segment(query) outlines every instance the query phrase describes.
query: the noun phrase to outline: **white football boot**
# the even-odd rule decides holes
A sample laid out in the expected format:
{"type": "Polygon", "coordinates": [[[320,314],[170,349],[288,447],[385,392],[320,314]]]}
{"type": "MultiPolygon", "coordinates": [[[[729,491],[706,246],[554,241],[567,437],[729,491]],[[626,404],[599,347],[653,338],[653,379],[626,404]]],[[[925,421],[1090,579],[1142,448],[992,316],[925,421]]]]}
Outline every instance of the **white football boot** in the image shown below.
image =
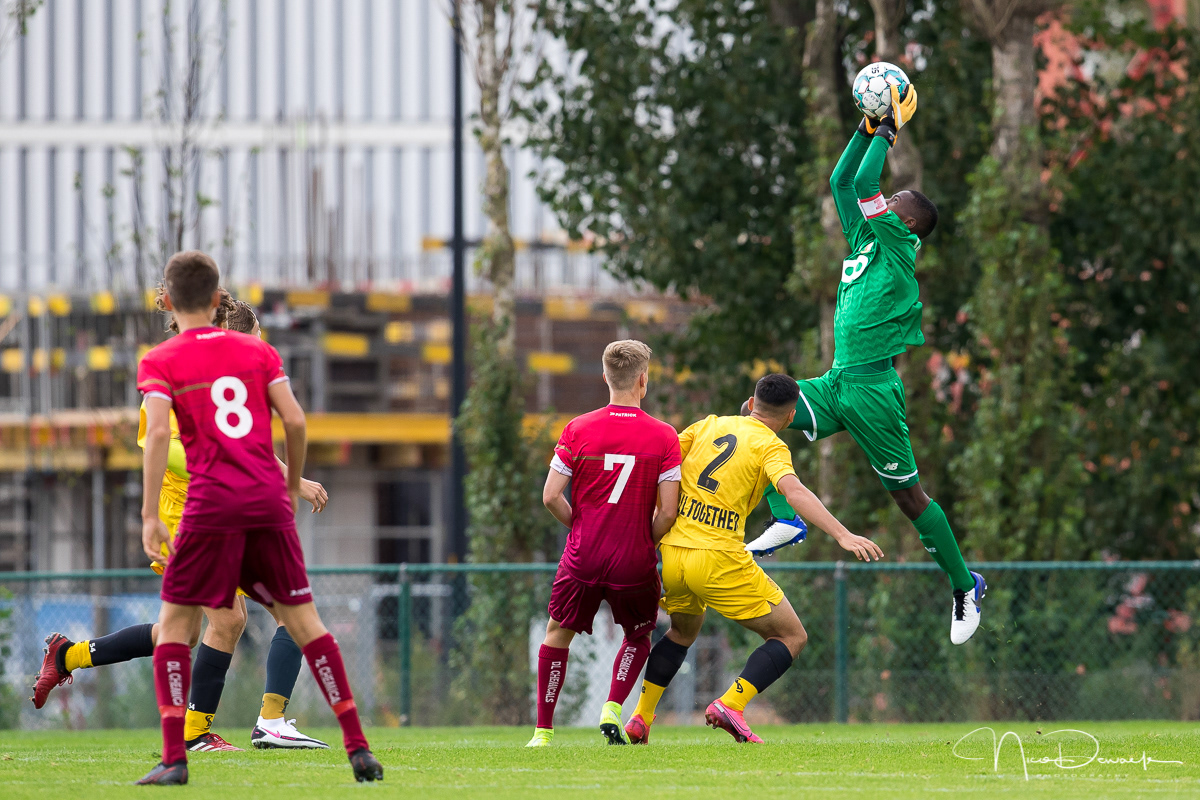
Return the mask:
{"type": "Polygon", "coordinates": [[[252,732],[251,743],[256,749],[329,749],[329,744],[301,733],[295,727],[295,719],[287,720],[283,718],[267,720],[259,716],[256,724],[252,732]]]}
{"type": "Polygon", "coordinates": [[[776,520],[758,537],[745,545],[745,550],[755,556],[769,556],[782,547],[797,544],[805,540],[807,532],[807,524],[797,515],[793,520],[776,520]]]}
{"type": "Polygon", "coordinates": [[[971,572],[975,582],[974,588],[968,591],[954,590],[951,635],[951,640],[954,645],[961,645],[970,639],[977,629],[980,623],[981,613],[981,601],[987,589],[987,584],[983,577],[977,573],[971,572]]]}

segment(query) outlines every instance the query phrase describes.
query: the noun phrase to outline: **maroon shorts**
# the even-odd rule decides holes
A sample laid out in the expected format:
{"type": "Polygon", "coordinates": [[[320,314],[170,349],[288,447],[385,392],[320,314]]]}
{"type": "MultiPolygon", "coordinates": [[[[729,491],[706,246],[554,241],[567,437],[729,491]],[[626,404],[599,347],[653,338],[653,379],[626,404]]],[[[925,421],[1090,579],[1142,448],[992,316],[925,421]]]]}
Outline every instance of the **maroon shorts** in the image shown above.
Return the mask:
{"type": "Polygon", "coordinates": [[[555,577],[548,608],[550,616],[563,628],[579,633],[591,634],[593,621],[602,601],[607,601],[616,624],[626,629],[628,634],[650,633],[657,619],[661,586],[657,570],[641,586],[620,588],[589,584],[576,580],[560,567],[555,577]]]}
{"type": "Polygon", "coordinates": [[[165,570],[160,599],[178,605],[220,608],[232,606],[239,586],[251,598],[263,604],[298,605],[312,601],[312,592],[306,572],[302,550],[295,527],[273,528],[228,529],[220,531],[188,529],[183,522],[174,541],[176,551],[165,570]]]}

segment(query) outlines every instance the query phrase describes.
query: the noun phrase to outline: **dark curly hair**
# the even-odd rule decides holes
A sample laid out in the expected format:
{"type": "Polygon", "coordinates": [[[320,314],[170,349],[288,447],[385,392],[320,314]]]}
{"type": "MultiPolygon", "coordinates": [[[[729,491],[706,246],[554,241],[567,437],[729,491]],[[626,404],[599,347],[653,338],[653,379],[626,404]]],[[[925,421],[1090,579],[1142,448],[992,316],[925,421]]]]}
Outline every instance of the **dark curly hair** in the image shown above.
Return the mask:
{"type": "MultiPolygon", "coordinates": [[[[224,289],[220,287],[220,303],[214,314],[213,323],[216,327],[224,328],[228,327],[228,316],[238,302],[224,289]]],[[[161,282],[156,289],[155,304],[159,311],[170,314],[165,303],[166,289],[161,282]]],[[[180,331],[174,316],[170,315],[167,330],[176,333],[180,331]]]]}

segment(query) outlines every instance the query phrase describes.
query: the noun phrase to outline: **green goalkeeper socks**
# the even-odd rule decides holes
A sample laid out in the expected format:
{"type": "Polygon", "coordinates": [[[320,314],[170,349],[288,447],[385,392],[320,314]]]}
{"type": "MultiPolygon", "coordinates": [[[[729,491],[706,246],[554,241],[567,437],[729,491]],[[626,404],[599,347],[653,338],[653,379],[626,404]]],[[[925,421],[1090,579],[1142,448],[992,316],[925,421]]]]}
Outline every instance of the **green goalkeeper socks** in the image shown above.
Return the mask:
{"type": "MultiPolygon", "coordinates": [[[[975,586],[974,579],[970,574],[944,512],[937,502],[931,500],[929,505],[913,524],[920,535],[920,540],[933,559],[949,577],[954,588],[969,591],[975,586]]],[[[769,504],[772,515],[777,519],[792,520],[797,514],[773,485],[768,485],[763,495],[769,504]]]]}
{"type": "Polygon", "coordinates": [[[931,500],[928,507],[913,523],[920,535],[920,540],[935,561],[949,577],[954,588],[959,590],[968,591],[974,588],[975,582],[966,566],[955,538],[944,512],[937,502],[931,500]]]}
{"type": "Polygon", "coordinates": [[[764,497],[768,503],[773,517],[780,520],[791,520],[798,516],[788,503],[785,497],[775,489],[774,485],[768,484],[764,492],[764,497]]]}

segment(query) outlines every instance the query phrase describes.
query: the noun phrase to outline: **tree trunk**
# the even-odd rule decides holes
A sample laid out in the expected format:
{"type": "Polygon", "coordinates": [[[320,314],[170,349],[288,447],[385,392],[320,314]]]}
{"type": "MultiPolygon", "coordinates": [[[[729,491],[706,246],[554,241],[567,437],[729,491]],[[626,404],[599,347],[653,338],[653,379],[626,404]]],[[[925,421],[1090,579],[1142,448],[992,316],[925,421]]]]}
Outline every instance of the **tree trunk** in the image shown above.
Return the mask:
{"type": "MultiPolygon", "coordinates": [[[[836,0],[817,0],[814,18],[808,28],[803,61],[805,84],[810,90],[807,127],[818,155],[819,170],[810,189],[819,198],[822,243],[808,251],[815,262],[811,284],[807,287],[820,309],[820,365],[826,368],[832,363],[834,351],[834,307],[836,291],[829,268],[839,262],[842,255],[841,226],[828,182],[844,139],[838,107],[838,92],[844,88],[839,80],[836,0]]],[[[827,505],[831,504],[834,484],[834,453],[832,440],[827,438],[818,444],[819,466],[817,493],[827,505]]]]}
{"type": "Polygon", "coordinates": [[[502,127],[504,116],[501,93],[509,63],[508,54],[500,52],[497,28],[497,0],[479,0],[480,22],[478,34],[478,79],[480,90],[480,124],[478,138],[485,156],[486,172],[483,189],[484,211],[489,221],[489,230],[484,239],[481,263],[484,274],[493,285],[493,320],[500,335],[497,345],[501,358],[512,358],[515,352],[515,292],[514,288],[515,248],[510,228],[508,208],[510,183],[508,171],[504,161],[502,127]]]}
{"type": "MultiPolygon", "coordinates": [[[[900,29],[906,6],[906,0],[870,0],[875,16],[875,31],[876,55],[880,60],[898,64],[902,55],[900,29]]],[[[903,135],[898,137],[887,157],[891,172],[891,187],[892,191],[911,190],[922,190],[923,160],[911,135],[903,135]]]]}
{"type": "Polygon", "coordinates": [[[1037,78],[1036,49],[1033,39],[1035,31],[1035,16],[1017,11],[1001,31],[996,32],[992,40],[994,107],[993,128],[994,138],[990,152],[998,162],[1011,168],[1029,169],[1034,176],[1040,173],[1041,152],[1035,140],[1025,143],[1032,146],[1023,147],[1021,131],[1033,129],[1037,124],[1036,95],[1037,78]]]}
{"type": "Polygon", "coordinates": [[[991,387],[983,392],[973,420],[971,438],[955,468],[964,491],[961,505],[970,524],[970,542],[985,556],[1033,560],[1079,557],[1079,523],[1084,513],[1080,500],[1085,480],[1079,459],[1080,435],[1072,398],[1076,395],[1070,346],[1053,323],[1054,314],[1069,299],[1049,232],[1048,200],[1042,181],[1043,166],[1036,105],[1037,49],[1033,40],[1037,16],[1052,7],[1046,0],[968,0],[992,49],[994,106],[992,121],[993,143],[972,178],[972,199],[962,217],[961,231],[971,243],[981,273],[973,301],[972,328],[978,354],[992,376],[991,387]]]}
{"type": "Polygon", "coordinates": [[[811,19],[812,9],[810,5],[799,0],[770,0],[770,12],[772,21],[782,27],[803,30],[811,19]]]}

